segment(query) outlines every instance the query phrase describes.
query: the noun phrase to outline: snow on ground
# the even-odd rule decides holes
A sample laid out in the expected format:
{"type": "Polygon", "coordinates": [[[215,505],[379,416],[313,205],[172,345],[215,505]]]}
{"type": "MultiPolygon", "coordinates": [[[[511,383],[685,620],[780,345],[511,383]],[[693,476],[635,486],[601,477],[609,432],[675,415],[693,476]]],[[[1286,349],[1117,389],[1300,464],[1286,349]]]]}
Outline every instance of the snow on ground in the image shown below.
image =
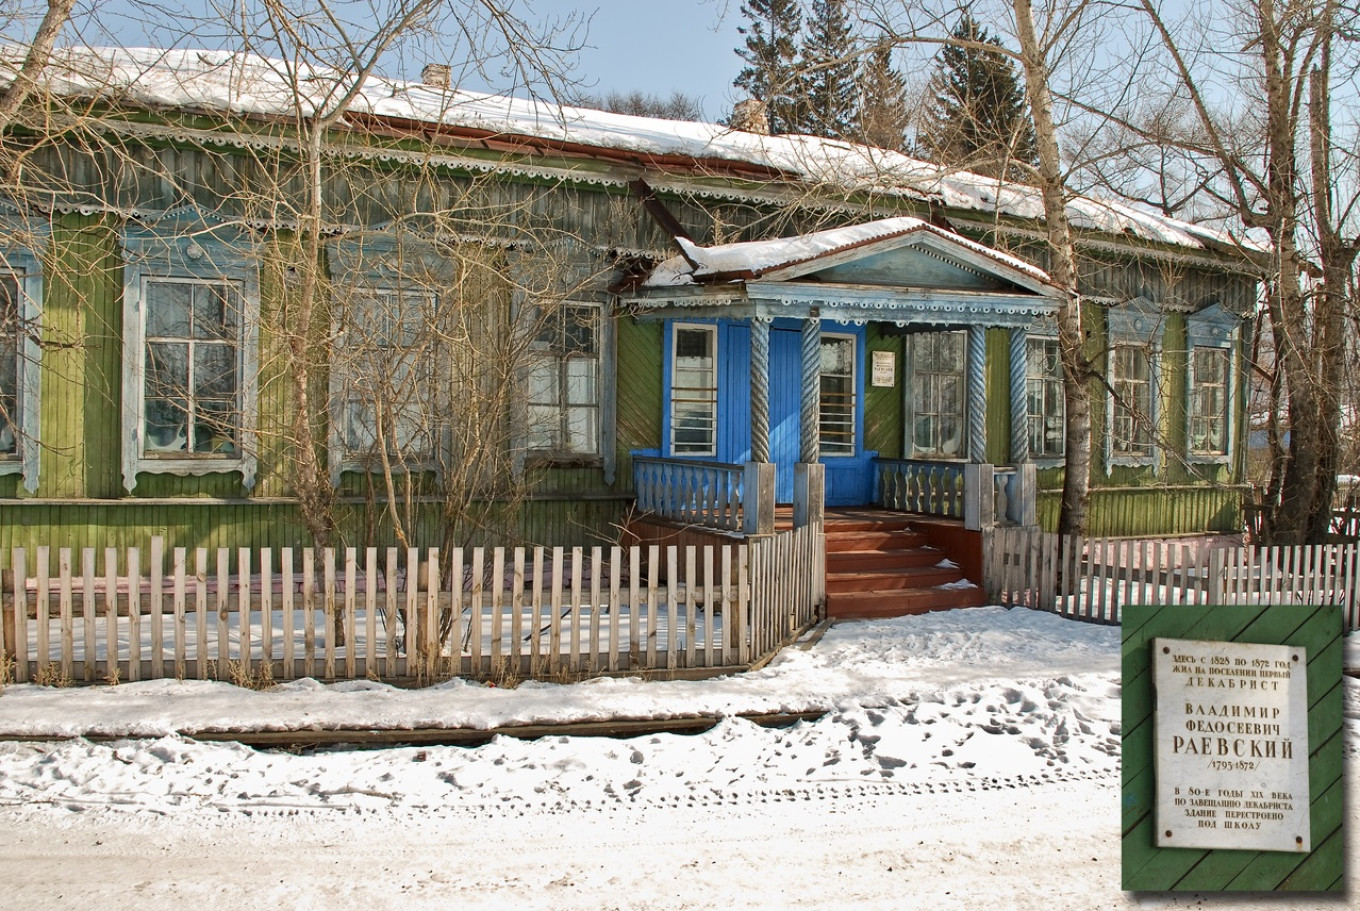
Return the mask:
{"type": "MultiPolygon", "coordinates": [[[[1016,609],[985,608],[888,621],[839,624],[809,650],[789,649],[762,672],[709,681],[653,683],[623,680],[497,689],[458,683],[416,692],[364,685],[291,684],[260,694],[206,683],[148,683],[63,691],[16,685],[0,693],[0,730],[151,735],[141,740],[0,743],[0,848],[9,900],[69,908],[131,897],[191,901],[202,907],[347,907],[598,908],[809,907],[975,908],[983,898],[997,908],[1192,907],[1196,897],[1139,896],[1119,892],[1119,631],[1016,609]],[[554,736],[529,743],[499,736],[486,746],[314,751],[300,755],[190,740],[168,731],[221,727],[474,725],[697,713],[728,715],[708,733],[615,739],[554,736]],[[823,718],[780,730],[762,729],[734,713],[826,708],[823,718]]],[[[1347,680],[1348,751],[1354,753],[1360,687],[1347,680]]],[[[1290,898],[1280,908],[1336,907],[1335,901],[1290,898]]]]}

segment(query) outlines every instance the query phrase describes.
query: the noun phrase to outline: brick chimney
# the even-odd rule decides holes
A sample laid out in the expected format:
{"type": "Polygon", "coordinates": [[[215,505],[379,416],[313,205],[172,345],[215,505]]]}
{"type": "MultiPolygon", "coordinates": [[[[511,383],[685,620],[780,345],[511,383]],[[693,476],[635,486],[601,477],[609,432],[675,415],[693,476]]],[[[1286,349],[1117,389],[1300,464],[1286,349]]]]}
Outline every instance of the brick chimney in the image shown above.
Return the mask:
{"type": "Polygon", "coordinates": [[[764,135],[769,135],[770,130],[768,117],[763,103],[755,99],[745,99],[736,103],[729,119],[729,126],[734,129],[764,135]]]}
{"type": "Polygon", "coordinates": [[[432,63],[424,66],[421,72],[421,81],[426,85],[441,89],[449,89],[451,80],[451,65],[432,63]]]}

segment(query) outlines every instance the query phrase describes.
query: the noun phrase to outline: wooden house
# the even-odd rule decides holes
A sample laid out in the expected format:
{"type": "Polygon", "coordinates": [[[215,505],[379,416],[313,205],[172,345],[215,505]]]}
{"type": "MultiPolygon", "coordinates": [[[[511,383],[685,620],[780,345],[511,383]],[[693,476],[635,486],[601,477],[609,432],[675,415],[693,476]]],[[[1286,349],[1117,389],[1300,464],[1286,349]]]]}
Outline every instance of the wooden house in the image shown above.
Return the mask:
{"type": "MultiPolygon", "coordinates": [[[[640,514],[724,533],[767,532],[786,503],[800,523],[828,509],[881,506],[942,516],[974,530],[995,522],[1054,525],[1063,463],[1061,394],[1052,314],[1062,297],[1046,276],[1040,201],[1030,188],[941,170],[894,153],[808,137],[772,137],[462,93],[439,85],[375,79],[320,145],[317,219],[309,220],[308,151],[292,113],[300,93],[269,60],[224,52],[76,51],[54,63],[38,107],[6,128],[5,154],[22,165],[4,185],[0,339],[0,554],[13,545],[131,546],[159,534],[172,546],[308,545],[289,421],[300,407],[318,408],[316,449],[331,489],[336,543],[387,543],[399,523],[411,544],[448,541],[453,468],[477,463],[460,481],[460,522],[478,497],[490,504],[457,533],[557,544],[609,541],[640,514]],[[315,334],[297,348],[294,300],[312,265],[320,265],[327,311],[315,334]],[[498,384],[467,367],[499,339],[522,342],[498,384]],[[301,358],[314,358],[310,405],[289,381],[301,358]]],[[[1237,530],[1243,481],[1246,317],[1255,305],[1257,277],[1235,244],[1214,232],[1093,199],[1073,200],[1089,346],[1107,368],[1095,395],[1092,532],[1118,536],[1237,530]]]]}

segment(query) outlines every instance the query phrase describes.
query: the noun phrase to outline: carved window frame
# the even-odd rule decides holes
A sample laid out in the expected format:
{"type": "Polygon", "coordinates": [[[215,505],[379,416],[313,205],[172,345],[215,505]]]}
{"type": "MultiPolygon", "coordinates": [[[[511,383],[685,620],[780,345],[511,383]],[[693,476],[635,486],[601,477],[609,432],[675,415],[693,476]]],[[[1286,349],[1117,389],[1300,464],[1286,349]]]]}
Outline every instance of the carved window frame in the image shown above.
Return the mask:
{"type": "Polygon", "coordinates": [[[12,243],[0,243],[0,274],[13,278],[16,292],[16,323],[13,339],[5,339],[3,343],[15,345],[15,401],[17,414],[10,416],[15,438],[14,453],[0,453],[0,475],[20,475],[23,488],[31,494],[38,490],[41,443],[41,325],[44,285],[43,257],[50,239],[50,225],[28,219],[0,216],[0,229],[12,243]],[[13,240],[21,240],[23,244],[12,244],[13,240]]]}
{"type": "MultiPolygon", "coordinates": [[[[1149,467],[1159,471],[1162,453],[1158,438],[1162,408],[1162,365],[1164,316],[1157,304],[1147,298],[1140,297],[1106,308],[1107,335],[1106,372],[1107,381],[1103,451],[1107,476],[1116,466],[1131,467],[1149,467]],[[1116,401],[1111,389],[1115,382],[1113,374],[1117,349],[1139,349],[1147,360],[1148,414],[1144,416],[1148,429],[1148,444],[1145,452],[1118,451],[1114,450],[1114,436],[1116,401]]],[[[1134,421],[1140,417],[1135,413],[1134,421]]]]}
{"type": "Polygon", "coordinates": [[[130,224],[123,231],[124,279],[123,285],[122,468],[124,488],[131,493],[136,487],[138,473],[194,476],[238,472],[245,491],[254,488],[258,466],[257,447],[259,308],[259,258],[252,235],[233,226],[211,225],[206,219],[172,219],[152,225],[130,224]],[[199,285],[224,284],[233,287],[242,304],[235,335],[238,379],[239,448],[230,455],[216,453],[185,457],[150,455],[145,447],[146,397],[147,283],[161,280],[199,285]]]}

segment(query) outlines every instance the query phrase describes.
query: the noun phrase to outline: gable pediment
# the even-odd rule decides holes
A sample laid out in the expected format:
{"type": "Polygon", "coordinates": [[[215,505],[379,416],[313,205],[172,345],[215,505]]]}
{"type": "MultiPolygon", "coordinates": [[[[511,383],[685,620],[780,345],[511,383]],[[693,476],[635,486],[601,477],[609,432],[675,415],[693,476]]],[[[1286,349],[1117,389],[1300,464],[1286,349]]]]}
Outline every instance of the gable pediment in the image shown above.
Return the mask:
{"type": "Polygon", "coordinates": [[[839,284],[941,289],[949,290],[1016,292],[1025,290],[993,273],[961,262],[939,252],[912,245],[905,245],[895,249],[870,253],[855,259],[787,278],[805,281],[815,281],[839,284]]]}

